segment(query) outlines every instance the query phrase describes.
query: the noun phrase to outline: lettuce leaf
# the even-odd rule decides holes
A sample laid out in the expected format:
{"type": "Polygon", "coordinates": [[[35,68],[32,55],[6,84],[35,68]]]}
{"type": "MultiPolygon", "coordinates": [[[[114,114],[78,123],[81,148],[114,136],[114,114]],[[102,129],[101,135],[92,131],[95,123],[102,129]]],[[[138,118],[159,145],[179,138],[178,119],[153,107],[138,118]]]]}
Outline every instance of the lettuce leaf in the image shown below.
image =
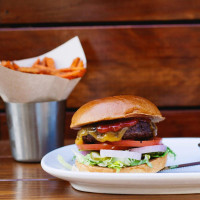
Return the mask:
{"type": "Polygon", "coordinates": [[[148,154],[152,157],[150,158],[154,158],[163,157],[167,154],[171,157],[175,157],[173,158],[176,159],[176,155],[168,146],[167,149],[164,153],[160,152],[156,152],[148,154]]]}
{"type": "Polygon", "coordinates": [[[59,156],[58,154],[57,159],[61,165],[69,170],[73,169],[72,168],[72,165],[71,165],[64,160],[64,159],[60,154],[59,156]]]}
{"type": "Polygon", "coordinates": [[[150,159],[153,158],[163,157],[167,154],[174,157],[175,159],[176,155],[168,146],[167,149],[164,153],[158,152],[146,154],[143,154],[141,160],[137,160],[129,158],[105,157],[101,157],[99,153],[100,152],[94,152],[96,151],[90,153],[85,156],[81,154],[78,152],[74,152],[77,160],[79,160],[77,161],[86,165],[93,166],[107,167],[109,168],[116,169],[116,172],[118,172],[124,167],[128,167],[135,166],[143,164],[147,164],[149,167],[153,167],[151,163],[150,164],[150,159]]]}

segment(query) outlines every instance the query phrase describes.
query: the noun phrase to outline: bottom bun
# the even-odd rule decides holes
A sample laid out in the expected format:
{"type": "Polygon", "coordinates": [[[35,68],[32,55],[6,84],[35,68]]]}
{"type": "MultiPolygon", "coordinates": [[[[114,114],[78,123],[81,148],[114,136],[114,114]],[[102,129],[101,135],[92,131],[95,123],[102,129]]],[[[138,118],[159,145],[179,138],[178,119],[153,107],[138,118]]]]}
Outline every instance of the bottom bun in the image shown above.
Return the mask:
{"type": "MultiPolygon", "coordinates": [[[[166,156],[158,158],[157,158],[150,160],[150,164],[151,163],[153,167],[152,168],[150,167],[146,164],[139,165],[137,166],[121,168],[120,173],[155,173],[159,171],[165,167],[167,159],[167,154],[166,156]]],[[[115,173],[116,171],[116,169],[106,168],[107,167],[91,166],[85,165],[81,163],[79,163],[76,159],[76,167],[80,170],[78,171],[85,172],[96,172],[111,173],[115,173]]]]}

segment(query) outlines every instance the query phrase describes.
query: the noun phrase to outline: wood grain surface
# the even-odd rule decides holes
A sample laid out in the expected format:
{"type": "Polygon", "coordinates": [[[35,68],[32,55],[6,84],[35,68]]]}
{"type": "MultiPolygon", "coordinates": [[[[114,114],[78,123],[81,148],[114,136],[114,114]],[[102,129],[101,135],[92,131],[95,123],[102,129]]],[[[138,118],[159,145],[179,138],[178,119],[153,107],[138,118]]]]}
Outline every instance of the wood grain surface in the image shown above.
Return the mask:
{"type": "Polygon", "coordinates": [[[196,106],[200,105],[200,53],[200,26],[193,26],[189,25],[184,27],[164,26],[143,26],[93,27],[50,28],[24,29],[1,29],[0,34],[1,54],[1,59],[20,59],[39,55],[54,48],[76,35],[80,37],[88,62],[88,70],[86,74],[70,96],[68,100],[68,107],[72,107],[76,108],[91,100],[103,97],[124,94],[131,94],[145,97],[152,101],[159,106],[196,106]]]}
{"type": "MultiPolygon", "coordinates": [[[[4,141],[0,141],[0,147],[1,145],[0,152],[0,182],[1,180],[2,179],[7,180],[11,180],[11,179],[15,180],[30,179],[36,180],[41,179],[55,179],[55,178],[45,172],[41,169],[41,167],[40,163],[23,163],[15,161],[12,157],[10,147],[10,142],[7,140],[2,140],[4,141]]],[[[74,140],[71,140],[69,139],[64,142],[65,145],[74,144],[74,140]]]]}
{"type": "MultiPolygon", "coordinates": [[[[158,136],[161,137],[199,137],[200,135],[200,131],[199,133],[200,127],[200,110],[172,110],[170,111],[166,110],[162,110],[162,114],[166,119],[162,122],[157,124],[158,128],[158,136]]],[[[74,140],[76,137],[77,133],[78,132],[69,128],[71,121],[72,115],[73,117],[74,112],[67,112],[66,115],[66,124],[65,139],[70,140],[74,140]]],[[[6,118],[4,113],[0,113],[0,140],[7,140],[8,138],[8,129],[6,121],[6,118]]]]}
{"type": "Polygon", "coordinates": [[[149,199],[154,200],[169,200],[167,199],[180,200],[180,199],[189,200],[200,199],[200,194],[173,195],[130,195],[100,194],[81,192],[74,189],[71,186],[68,182],[60,180],[34,181],[23,181],[7,181],[0,185],[0,198],[4,199],[8,199],[12,200],[18,198],[16,199],[25,200],[45,199],[56,200],[81,200],[79,199],[88,200],[103,200],[101,199],[108,200],[134,200],[132,199],[143,200],[149,199]]]}
{"type": "MultiPolygon", "coordinates": [[[[41,168],[40,164],[36,163],[22,163],[14,161],[11,157],[8,157],[6,153],[2,155],[1,147],[0,149],[0,199],[4,200],[7,199],[31,200],[40,199],[61,199],[76,200],[80,199],[91,200],[103,200],[101,199],[110,200],[120,199],[127,200],[133,199],[142,200],[150,199],[153,200],[165,200],[170,199],[177,200],[182,199],[187,200],[200,199],[200,194],[174,195],[119,195],[99,194],[83,192],[80,192],[72,188],[69,182],[60,180],[49,175],[45,172],[41,168]]],[[[9,145],[8,141],[0,141],[0,145],[9,151],[9,145]]]]}
{"type": "Polygon", "coordinates": [[[41,4],[40,0],[29,1],[31,0],[22,0],[18,1],[10,0],[0,0],[0,24],[19,23],[44,23],[51,22],[49,23],[62,22],[107,22],[140,21],[163,20],[175,20],[198,19],[200,18],[200,2],[196,0],[191,0],[188,4],[188,0],[170,0],[172,1],[154,0],[151,1],[147,0],[134,1],[126,0],[121,1],[119,0],[100,0],[86,0],[88,1],[80,0],[43,0],[41,4]]]}
{"type": "Polygon", "coordinates": [[[41,171],[41,167],[40,163],[22,163],[14,161],[14,160],[11,156],[9,157],[5,157],[1,156],[0,159],[0,170],[1,168],[0,176],[0,180],[3,179],[11,179],[15,180],[28,179],[52,179],[54,178],[50,175],[49,175],[42,170],[41,171]]]}

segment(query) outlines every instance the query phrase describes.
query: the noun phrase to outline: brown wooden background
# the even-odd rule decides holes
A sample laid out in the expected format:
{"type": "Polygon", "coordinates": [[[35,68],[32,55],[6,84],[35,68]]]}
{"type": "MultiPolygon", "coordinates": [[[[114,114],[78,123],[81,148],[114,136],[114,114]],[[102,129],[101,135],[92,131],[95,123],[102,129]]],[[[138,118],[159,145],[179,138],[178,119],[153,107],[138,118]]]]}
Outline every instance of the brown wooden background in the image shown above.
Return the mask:
{"type": "MultiPolygon", "coordinates": [[[[63,43],[74,36],[78,35],[82,43],[88,62],[88,72],[75,89],[70,96],[67,102],[67,107],[66,138],[75,138],[75,133],[69,129],[70,120],[74,111],[83,104],[91,100],[107,96],[123,94],[132,94],[142,96],[151,100],[158,105],[166,119],[166,120],[159,125],[159,135],[167,137],[178,137],[189,136],[196,137],[200,136],[200,14],[200,1],[194,0],[174,0],[170,1],[156,0],[125,1],[115,0],[67,0],[45,0],[41,2],[40,0],[21,0],[17,1],[11,0],[0,0],[0,59],[20,59],[39,55],[63,43]]],[[[0,139],[7,139],[8,135],[5,114],[4,102],[0,101],[0,139]]]]}

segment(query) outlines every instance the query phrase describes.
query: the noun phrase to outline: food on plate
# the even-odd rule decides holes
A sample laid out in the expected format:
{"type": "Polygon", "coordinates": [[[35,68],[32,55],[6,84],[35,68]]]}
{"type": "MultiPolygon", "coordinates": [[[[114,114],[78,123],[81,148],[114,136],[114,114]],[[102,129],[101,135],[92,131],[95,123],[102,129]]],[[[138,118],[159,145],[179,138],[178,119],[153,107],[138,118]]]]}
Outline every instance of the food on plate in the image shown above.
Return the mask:
{"type": "Polygon", "coordinates": [[[141,97],[128,95],[123,95],[121,96],[116,96],[103,98],[88,102],[77,110],[73,116],[70,128],[79,130],[75,142],[80,152],[75,152],[76,160],[76,165],[79,171],[98,172],[146,173],[157,172],[164,168],[167,160],[167,155],[171,154],[175,156],[175,153],[168,147],[163,144],[161,138],[157,137],[157,128],[156,123],[165,120],[158,109],[153,103],[146,99],[141,97]]]}
{"type": "Polygon", "coordinates": [[[18,66],[15,62],[9,61],[3,61],[2,60],[1,65],[10,69],[26,73],[39,74],[53,75],[68,79],[72,79],[76,78],[81,77],[85,74],[86,70],[84,67],[83,61],[79,58],[75,58],[69,68],[56,69],[54,60],[52,58],[44,57],[43,60],[37,59],[33,64],[31,67],[22,67],[18,66]]]}

